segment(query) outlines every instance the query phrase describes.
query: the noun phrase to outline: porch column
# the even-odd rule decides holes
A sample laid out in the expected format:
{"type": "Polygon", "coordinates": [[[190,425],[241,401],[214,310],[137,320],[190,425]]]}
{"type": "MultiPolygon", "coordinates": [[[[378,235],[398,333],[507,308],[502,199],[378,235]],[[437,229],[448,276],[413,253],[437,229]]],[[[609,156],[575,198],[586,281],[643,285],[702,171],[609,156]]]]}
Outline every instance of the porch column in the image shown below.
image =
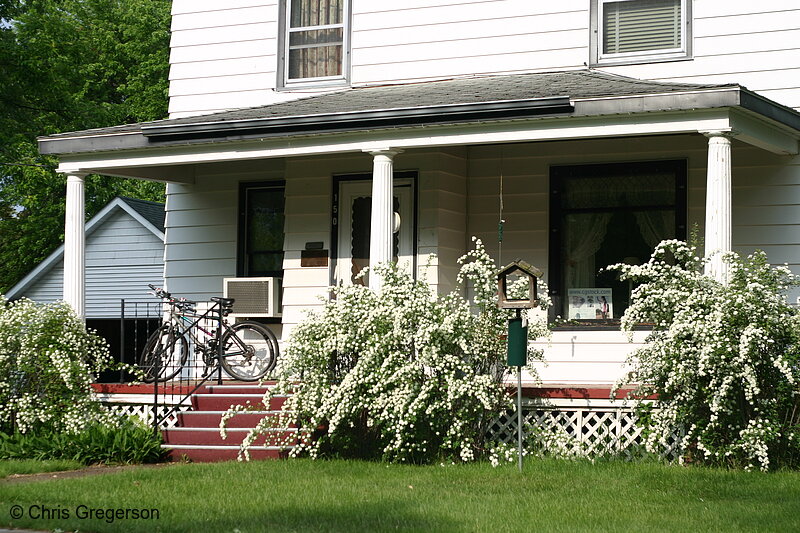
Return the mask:
{"type": "Polygon", "coordinates": [[[731,132],[714,131],[703,133],[708,139],[708,152],[705,229],[705,251],[706,257],[712,256],[706,267],[706,274],[724,283],[727,279],[728,269],[722,258],[722,254],[732,251],[731,162],[731,132]]]}
{"type": "Polygon", "coordinates": [[[391,261],[393,257],[393,224],[394,220],[393,199],[393,157],[402,150],[384,149],[367,151],[373,158],[373,164],[369,261],[370,272],[369,277],[369,288],[377,292],[382,286],[382,280],[374,272],[374,268],[377,264],[391,261]]]}
{"type": "Polygon", "coordinates": [[[67,177],[64,260],[63,298],[82,319],[85,315],[85,221],[84,180],[85,174],[77,173],[68,173],[67,177]]]}

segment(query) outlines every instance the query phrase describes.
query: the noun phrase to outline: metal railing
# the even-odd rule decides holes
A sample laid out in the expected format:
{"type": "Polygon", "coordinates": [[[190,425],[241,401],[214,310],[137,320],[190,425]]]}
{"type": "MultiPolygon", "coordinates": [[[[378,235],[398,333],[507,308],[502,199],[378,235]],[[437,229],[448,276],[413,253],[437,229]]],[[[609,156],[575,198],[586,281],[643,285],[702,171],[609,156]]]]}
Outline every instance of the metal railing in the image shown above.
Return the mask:
{"type": "Polygon", "coordinates": [[[212,380],[216,380],[217,384],[222,384],[222,367],[220,363],[222,355],[221,335],[223,331],[223,321],[225,310],[218,302],[210,303],[202,302],[198,304],[207,307],[204,311],[192,314],[190,320],[179,326],[178,334],[166,339],[157,350],[155,359],[156,367],[151,371],[153,376],[159,376],[153,382],[152,418],[154,430],[158,432],[162,426],[173,425],[180,412],[191,408],[191,396],[212,380]],[[161,364],[173,365],[168,368],[160,368],[161,364]],[[171,355],[161,356],[167,353],[171,355]]]}
{"type": "MultiPolygon", "coordinates": [[[[159,302],[153,301],[153,299],[143,300],[121,299],[120,304],[118,355],[115,359],[120,363],[130,365],[135,367],[138,363],[138,359],[148,339],[160,324],[163,313],[163,305],[159,302]]],[[[119,382],[124,383],[137,380],[136,376],[122,368],[119,372],[119,382]]]]}

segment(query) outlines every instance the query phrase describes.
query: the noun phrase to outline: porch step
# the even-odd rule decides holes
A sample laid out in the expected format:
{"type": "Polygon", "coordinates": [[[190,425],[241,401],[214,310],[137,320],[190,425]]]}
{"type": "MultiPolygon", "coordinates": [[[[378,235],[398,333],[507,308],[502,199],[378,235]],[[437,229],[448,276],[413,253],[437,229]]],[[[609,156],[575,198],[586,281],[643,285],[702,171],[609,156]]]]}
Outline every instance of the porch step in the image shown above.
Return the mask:
{"type": "MultiPolygon", "coordinates": [[[[259,385],[235,383],[204,386],[190,397],[191,409],[178,414],[176,426],[162,431],[164,443],[161,447],[169,450],[169,456],[174,460],[188,459],[198,462],[237,460],[240,444],[251,429],[265,417],[279,418],[282,407],[290,395],[273,395],[265,406],[262,398],[275,386],[274,382],[259,385]],[[255,410],[239,414],[228,420],[227,438],[223,440],[220,434],[219,427],[223,414],[234,405],[250,405],[255,410]]],[[[287,457],[298,437],[298,428],[291,426],[275,428],[258,437],[250,449],[250,456],[252,460],[273,459],[287,457]]]]}
{"type": "Polygon", "coordinates": [[[256,408],[266,408],[269,410],[280,410],[288,397],[288,395],[275,395],[270,398],[267,406],[263,405],[264,394],[219,392],[195,394],[191,397],[193,409],[201,411],[226,410],[232,406],[237,405],[245,406],[250,405],[256,408]]]}
{"type": "MultiPolygon", "coordinates": [[[[240,445],[251,428],[227,428],[227,438],[223,439],[218,428],[175,427],[162,431],[165,444],[170,446],[175,445],[240,445]]],[[[297,428],[275,428],[260,436],[254,441],[254,445],[277,445],[289,438],[294,438],[297,432],[297,428]]]]}
{"type": "MultiPolygon", "coordinates": [[[[178,414],[178,427],[207,428],[218,428],[225,411],[186,411],[178,414]]],[[[232,428],[252,428],[265,416],[277,416],[283,412],[279,410],[269,411],[261,410],[241,413],[228,420],[227,427],[232,428]]]]}
{"type": "MultiPolygon", "coordinates": [[[[179,461],[183,460],[187,458],[194,462],[210,462],[231,461],[238,460],[239,446],[223,445],[177,445],[169,446],[165,445],[161,447],[170,449],[169,456],[172,460],[179,461]]],[[[288,457],[288,449],[279,447],[269,446],[254,446],[250,448],[250,460],[284,459],[288,457]]]]}

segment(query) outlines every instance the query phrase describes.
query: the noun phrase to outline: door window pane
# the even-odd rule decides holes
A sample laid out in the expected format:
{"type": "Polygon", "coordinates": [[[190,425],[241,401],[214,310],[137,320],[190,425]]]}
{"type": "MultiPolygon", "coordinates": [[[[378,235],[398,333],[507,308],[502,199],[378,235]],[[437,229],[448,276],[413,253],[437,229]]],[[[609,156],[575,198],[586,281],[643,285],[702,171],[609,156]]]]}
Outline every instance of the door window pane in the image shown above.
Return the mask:
{"type": "Polygon", "coordinates": [[[244,225],[243,276],[282,276],[283,265],[284,225],[284,188],[273,186],[254,186],[244,189],[245,198],[244,225]]]}

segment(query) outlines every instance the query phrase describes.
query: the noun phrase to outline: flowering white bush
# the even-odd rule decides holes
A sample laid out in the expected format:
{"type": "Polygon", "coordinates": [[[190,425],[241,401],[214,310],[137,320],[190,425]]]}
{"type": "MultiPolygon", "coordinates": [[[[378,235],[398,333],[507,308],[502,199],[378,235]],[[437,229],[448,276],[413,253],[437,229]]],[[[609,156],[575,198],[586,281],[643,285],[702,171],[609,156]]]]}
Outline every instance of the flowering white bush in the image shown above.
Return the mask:
{"type": "MultiPolygon", "coordinates": [[[[320,312],[314,313],[293,330],[279,376],[279,390],[293,389],[294,395],[286,401],[284,421],[266,418],[245,440],[244,451],[260,433],[269,435],[272,428],[298,419],[309,434],[292,453],[308,452],[313,458],[322,453],[344,456],[377,457],[392,461],[427,462],[441,458],[469,461],[487,453],[486,427],[508,401],[502,382],[506,345],[504,338],[509,314],[496,309],[496,266],[477,239],[475,248],[459,261],[464,263],[458,278],[460,283],[471,282],[473,297],[468,301],[458,292],[438,297],[424,281],[416,281],[392,264],[378,266],[375,271],[384,278],[382,290],[376,293],[361,285],[332,288],[335,296],[320,312]]],[[[529,330],[533,336],[547,330],[544,320],[534,316],[529,330]]],[[[540,359],[541,353],[531,349],[529,356],[540,359]]]]}
{"type": "Polygon", "coordinates": [[[646,345],[633,353],[629,359],[633,369],[626,381],[641,384],[636,395],[658,394],[657,407],[648,413],[648,431],[645,444],[649,452],[659,453],[672,431],[679,428],[684,435],[681,443],[686,459],[696,462],[767,469],[771,466],[790,464],[798,458],[798,399],[799,357],[797,312],[786,303],[785,292],[798,281],[786,267],[770,267],[764,252],[757,252],[743,260],[730,253],[723,258],[729,266],[729,281],[725,285],[703,274],[704,261],[697,257],[695,248],[679,241],[662,241],[646,264],[636,266],[620,264],[608,268],[620,272],[620,278],[638,283],[632,294],[632,303],[622,318],[622,328],[630,332],[638,323],[650,323],[654,326],[646,345]]]}
{"type": "Polygon", "coordinates": [[[10,303],[0,295],[0,430],[7,432],[17,430],[22,433],[40,429],[71,432],[77,432],[93,421],[109,422],[109,417],[92,398],[91,382],[96,374],[113,364],[104,340],[87,332],[84,324],[66,303],[40,304],[24,298],[10,303]]]}

